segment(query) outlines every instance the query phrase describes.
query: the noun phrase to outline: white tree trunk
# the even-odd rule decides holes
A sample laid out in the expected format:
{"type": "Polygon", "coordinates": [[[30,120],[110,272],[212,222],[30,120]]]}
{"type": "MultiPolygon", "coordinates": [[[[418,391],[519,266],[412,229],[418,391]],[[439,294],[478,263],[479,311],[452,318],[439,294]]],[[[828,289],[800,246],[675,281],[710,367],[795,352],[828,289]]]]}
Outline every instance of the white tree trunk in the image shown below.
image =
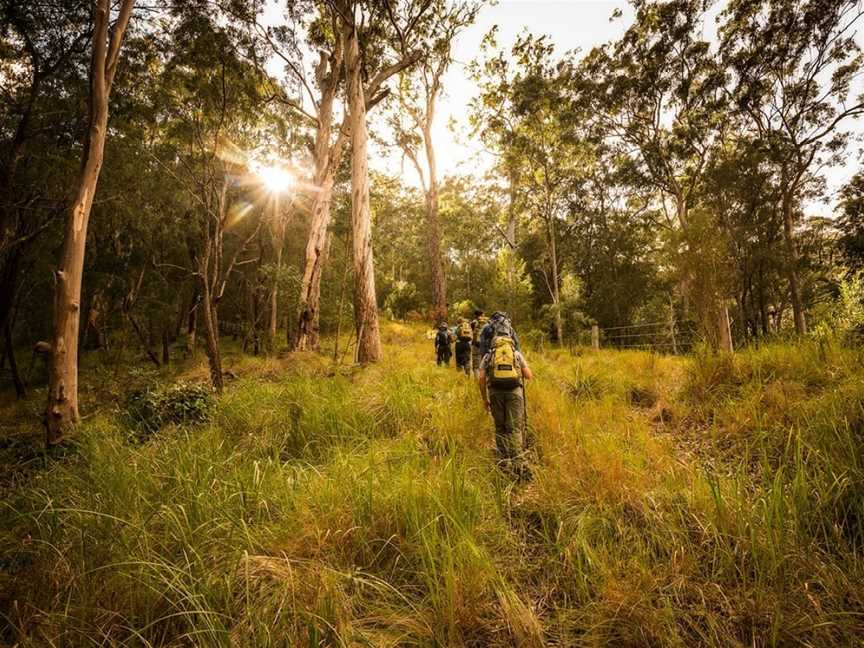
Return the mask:
{"type": "Polygon", "coordinates": [[[322,96],[319,104],[314,153],[315,174],[314,179],[316,191],[311,212],[310,229],[306,245],[304,271],[302,276],[297,318],[297,327],[292,340],[292,347],[296,350],[311,349],[317,351],[320,347],[319,333],[320,311],[320,286],[326,255],[327,234],[330,221],[331,198],[335,172],[342,158],[342,154],[347,138],[341,128],[335,142],[331,144],[333,112],[333,105],[342,72],[342,43],[337,41],[330,58],[327,76],[322,76],[322,96]]]}
{"type": "Polygon", "coordinates": [[[446,280],[441,251],[441,231],[439,215],[439,192],[436,159],[432,140],[431,127],[434,103],[434,97],[432,97],[427,112],[427,119],[423,129],[423,136],[426,156],[429,173],[429,179],[425,202],[427,227],[427,250],[431,267],[431,276],[433,307],[433,320],[436,324],[447,318],[447,305],[446,280]]]}
{"type": "Polygon", "coordinates": [[[357,360],[362,363],[379,361],[382,357],[374,273],[368,169],[366,110],[357,30],[349,25],[345,31],[345,54],[352,151],[352,220],[354,267],[355,273],[354,306],[355,326],[357,333],[357,360]]]}
{"type": "Polygon", "coordinates": [[[113,31],[109,39],[110,5],[109,0],[94,0],[94,26],[90,73],[89,112],[89,127],[84,147],[81,170],[74,199],[66,219],[63,245],[59,267],[57,271],[48,391],[45,421],[47,445],[51,446],[61,442],[69,428],[79,420],[78,401],[78,348],[81,294],[87,230],[94,197],[103,162],[108,118],[108,100],[124,35],[135,0],[124,0],[113,31]]]}

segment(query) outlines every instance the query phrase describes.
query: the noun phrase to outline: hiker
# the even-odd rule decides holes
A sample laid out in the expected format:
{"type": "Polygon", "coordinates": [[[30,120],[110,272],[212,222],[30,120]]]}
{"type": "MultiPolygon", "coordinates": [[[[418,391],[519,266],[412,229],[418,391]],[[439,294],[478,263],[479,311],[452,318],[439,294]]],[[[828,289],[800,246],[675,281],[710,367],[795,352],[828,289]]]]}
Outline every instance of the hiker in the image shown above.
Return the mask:
{"type": "Polygon", "coordinates": [[[456,364],[457,371],[462,370],[467,376],[471,372],[472,341],[473,333],[470,324],[467,319],[462,318],[456,328],[454,333],[456,340],[455,348],[456,364]]]}
{"type": "Polygon", "coordinates": [[[483,353],[481,353],[480,338],[483,330],[489,320],[484,311],[479,309],[474,311],[474,318],[471,322],[472,335],[471,352],[472,357],[471,366],[472,374],[477,377],[483,357],[483,353]]]}
{"type": "Polygon", "coordinates": [[[515,331],[507,314],[500,311],[495,311],[481,330],[479,342],[481,357],[482,359],[491,351],[493,339],[497,336],[505,336],[511,338],[513,342],[514,350],[519,351],[520,349],[519,341],[515,331]]]}
{"type": "Polygon", "coordinates": [[[435,338],[436,362],[439,367],[442,363],[449,366],[450,358],[452,354],[451,346],[451,335],[446,323],[441,323],[438,328],[435,338]]]}
{"type": "Polygon", "coordinates": [[[513,471],[521,482],[530,479],[530,472],[524,456],[523,442],[525,411],[524,382],[534,377],[523,355],[517,349],[514,337],[509,335],[496,335],[481,363],[478,378],[480,392],[485,409],[491,413],[494,422],[496,447],[502,466],[513,471]]]}

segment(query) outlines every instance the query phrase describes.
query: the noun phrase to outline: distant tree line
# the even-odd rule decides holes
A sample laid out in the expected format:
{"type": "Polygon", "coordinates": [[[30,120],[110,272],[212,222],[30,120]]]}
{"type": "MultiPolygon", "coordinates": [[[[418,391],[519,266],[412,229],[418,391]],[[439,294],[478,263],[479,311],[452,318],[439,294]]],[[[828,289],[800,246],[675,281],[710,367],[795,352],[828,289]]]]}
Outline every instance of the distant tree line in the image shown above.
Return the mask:
{"type": "Polygon", "coordinates": [[[310,0],[282,3],[275,19],[258,0],[79,0],[31,3],[0,0],[0,363],[21,397],[32,384],[48,383],[46,422],[50,442],[59,442],[78,417],[78,359],[85,351],[123,359],[130,350],[157,367],[203,350],[215,391],[223,389],[222,340],[230,335],[249,353],[274,353],[280,348],[322,350],[322,334],[336,342],[329,350],[367,363],[381,358],[378,313],[430,322],[469,313],[474,307],[507,309],[520,327],[562,343],[593,322],[608,328],[665,319],[692,323],[710,344],[724,349],[788,331],[801,335],[823,320],[864,265],[864,182],[859,174],[843,189],[836,219],[804,216],[826,196],[824,170],[845,160],[851,151],[850,124],[864,109],[859,92],[863,56],[853,37],[861,16],[858,3],[820,0],[731,0],[713,24],[703,3],[634,1],[635,19],[621,38],[585,53],[557,53],[548,38],[524,33],[507,52],[500,50],[494,29],[467,70],[477,85],[467,124],[496,162],[487,176],[440,176],[433,132],[456,40],[483,7],[476,1],[310,0]],[[369,170],[369,137],[401,158],[422,187],[369,170]],[[295,179],[287,192],[269,187],[256,168],[276,160],[295,179]],[[24,366],[35,343],[48,360],[47,376],[35,381],[24,366]]]}
{"type": "Polygon", "coordinates": [[[725,4],[715,24],[705,16],[710,4],[678,0],[655,2],[633,1],[634,21],[621,38],[588,52],[556,56],[548,38],[523,34],[509,53],[498,50],[494,31],[487,36],[485,56],[472,65],[481,92],[473,104],[472,124],[499,161],[497,172],[508,188],[511,220],[521,225],[521,248],[542,304],[549,304],[558,338],[562,336],[561,286],[568,276],[579,280],[582,312],[605,327],[660,317],[670,303],[680,318],[695,320],[705,338],[724,349],[792,327],[800,336],[808,332],[808,311],[834,291],[848,270],[859,266],[861,221],[855,206],[862,188],[859,176],[843,191],[843,216],[837,225],[804,216],[804,210],[825,196],[824,171],[849,156],[850,122],[864,111],[860,90],[862,54],[853,37],[862,14],[858,3],[785,0],[733,0],[725,4]]]}

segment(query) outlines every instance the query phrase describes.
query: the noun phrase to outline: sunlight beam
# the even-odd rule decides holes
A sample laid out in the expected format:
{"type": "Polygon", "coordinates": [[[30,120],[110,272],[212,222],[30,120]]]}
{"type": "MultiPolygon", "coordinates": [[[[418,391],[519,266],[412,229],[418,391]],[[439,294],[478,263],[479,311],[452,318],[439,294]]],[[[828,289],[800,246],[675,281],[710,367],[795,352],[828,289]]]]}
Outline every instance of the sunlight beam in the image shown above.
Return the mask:
{"type": "Polygon", "coordinates": [[[284,193],[288,191],[294,184],[294,177],[285,167],[277,163],[257,163],[252,166],[252,170],[259,179],[268,192],[275,194],[284,193]]]}

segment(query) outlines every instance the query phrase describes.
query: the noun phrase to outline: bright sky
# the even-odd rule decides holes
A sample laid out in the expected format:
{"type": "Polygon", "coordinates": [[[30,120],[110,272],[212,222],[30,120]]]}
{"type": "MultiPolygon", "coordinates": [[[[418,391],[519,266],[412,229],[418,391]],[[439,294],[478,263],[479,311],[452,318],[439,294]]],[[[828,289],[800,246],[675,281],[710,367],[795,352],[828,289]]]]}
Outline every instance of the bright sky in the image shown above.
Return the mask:
{"type": "MultiPolygon", "coordinates": [[[[587,53],[595,46],[615,39],[622,35],[634,18],[632,8],[625,0],[500,0],[497,5],[484,8],[475,24],[459,36],[455,50],[456,63],[448,73],[445,85],[447,96],[440,102],[440,113],[434,126],[437,156],[441,176],[460,173],[468,174],[489,168],[490,160],[479,143],[468,138],[467,129],[468,103],[476,91],[463,66],[478,54],[483,36],[494,26],[498,26],[497,42],[502,49],[508,51],[523,29],[536,35],[549,35],[559,54],[572,50],[587,53]],[[614,20],[609,20],[616,8],[622,12],[622,16],[614,20]],[[456,134],[447,126],[452,120],[458,125],[456,134]]],[[[805,210],[814,215],[825,215],[836,202],[836,192],[860,167],[862,148],[860,143],[851,143],[845,165],[823,170],[828,186],[828,194],[825,202],[807,205],[805,210]]],[[[715,19],[723,7],[721,1],[709,11],[704,23],[704,37],[713,41],[716,33],[715,19]]],[[[402,169],[398,162],[379,158],[371,164],[397,174],[402,169]]],[[[864,133],[864,122],[848,121],[845,127],[860,135],[864,133]]],[[[417,185],[416,174],[409,165],[404,165],[405,181],[417,185]]],[[[859,45],[864,46],[864,29],[859,29],[856,35],[859,45]]],[[[859,82],[858,92],[864,90],[859,82]]]]}
{"type": "MultiPolygon", "coordinates": [[[[478,55],[482,39],[494,26],[498,26],[497,42],[503,50],[508,51],[520,33],[526,31],[538,35],[548,35],[560,54],[574,49],[586,53],[595,46],[617,38],[627,29],[633,18],[632,7],[624,0],[498,0],[497,5],[484,7],[475,24],[460,35],[454,48],[455,61],[445,78],[445,96],[439,100],[438,114],[433,129],[440,176],[481,172],[490,168],[490,157],[482,151],[481,144],[467,135],[467,117],[469,101],[478,92],[466,73],[465,65],[478,55]],[[609,20],[617,8],[623,15],[615,20],[609,20]],[[455,133],[449,126],[455,121],[455,133]]],[[[403,174],[407,183],[419,186],[417,175],[410,163],[402,164],[400,156],[380,150],[373,143],[370,162],[372,167],[393,174],[403,174]]],[[[856,144],[850,151],[845,166],[829,169],[825,172],[829,188],[829,203],[834,204],[833,195],[860,166],[861,147],[856,144]]],[[[714,20],[721,7],[716,6],[705,19],[705,37],[713,41],[715,29],[714,20]]],[[[814,214],[828,211],[825,205],[813,204],[806,210],[814,214]]],[[[857,122],[853,128],[858,133],[864,133],[864,124],[857,122]]],[[[863,30],[859,30],[859,43],[864,42],[863,30]]]]}
{"type": "MultiPolygon", "coordinates": [[[[480,143],[469,138],[467,131],[467,117],[469,101],[478,93],[468,76],[465,66],[479,54],[482,39],[494,26],[498,26],[497,43],[505,52],[509,50],[521,32],[527,31],[536,35],[548,35],[560,54],[576,49],[586,53],[595,46],[615,38],[623,33],[632,19],[632,9],[626,1],[612,0],[500,0],[497,5],[484,7],[475,23],[458,37],[454,51],[455,62],[446,76],[444,86],[446,94],[440,102],[433,131],[440,176],[460,173],[469,174],[490,168],[490,159],[482,150],[480,143]],[[611,23],[609,18],[617,7],[625,14],[611,23]],[[449,128],[451,120],[456,122],[457,133],[449,128]]],[[[372,165],[395,174],[402,170],[398,159],[381,159],[380,155],[372,161],[372,165]]],[[[405,181],[417,185],[416,173],[410,165],[405,164],[405,181]]]]}

